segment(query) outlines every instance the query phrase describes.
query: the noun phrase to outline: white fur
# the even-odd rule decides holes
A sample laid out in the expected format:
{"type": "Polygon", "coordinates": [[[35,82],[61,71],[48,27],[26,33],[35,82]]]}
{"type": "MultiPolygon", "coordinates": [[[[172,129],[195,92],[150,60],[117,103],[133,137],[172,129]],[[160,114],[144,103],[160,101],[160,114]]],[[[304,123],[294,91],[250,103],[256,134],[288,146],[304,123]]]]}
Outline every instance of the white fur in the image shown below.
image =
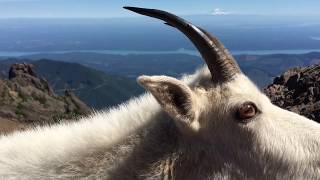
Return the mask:
{"type": "Polygon", "coordinates": [[[54,163],[59,163],[65,161],[73,156],[92,150],[100,148],[103,146],[110,146],[123,137],[127,136],[130,132],[146,123],[160,108],[154,99],[154,98],[147,94],[139,98],[135,98],[127,103],[106,112],[98,112],[91,115],[90,117],[84,118],[76,122],[62,124],[49,127],[39,128],[22,132],[18,132],[7,136],[1,137],[0,142],[0,175],[12,172],[12,173],[21,167],[28,172],[32,173],[47,162],[54,163]]]}
{"type": "MultiPolygon", "coordinates": [[[[21,132],[16,132],[9,135],[0,137],[0,177],[11,177],[16,178],[25,173],[27,178],[29,173],[31,178],[41,170],[47,171],[46,166],[48,165],[60,164],[83,154],[87,154],[103,147],[110,147],[140,127],[152,120],[161,109],[159,105],[151,94],[147,93],[138,98],[134,98],[119,106],[106,111],[97,112],[76,122],[66,123],[44,127],[37,127],[33,129],[21,132]]],[[[200,71],[193,75],[185,76],[183,79],[184,82],[190,84],[204,72],[200,71]]]]}
{"type": "MultiPolygon", "coordinates": [[[[211,85],[211,77],[207,68],[203,68],[193,75],[184,77],[181,83],[177,81],[177,86],[184,88],[184,84],[188,85],[192,91],[184,91],[191,94],[195,99],[189,111],[195,111],[196,116],[189,125],[197,131],[179,140],[186,141],[180,145],[178,141],[171,145],[168,138],[168,147],[153,137],[150,143],[150,150],[167,149],[179,147],[177,151],[165,154],[157,161],[150,164],[151,170],[138,175],[147,179],[165,179],[170,177],[170,172],[174,170],[178,174],[170,178],[185,179],[231,179],[235,178],[296,179],[320,179],[320,125],[306,118],[272,105],[269,99],[243,74],[237,75],[233,81],[220,85],[211,85]],[[246,124],[239,124],[234,117],[232,109],[245,101],[252,101],[263,112],[246,124]],[[160,148],[155,145],[162,144],[160,148]],[[183,172],[179,175],[179,169],[183,172]]],[[[75,178],[77,173],[73,170],[63,169],[60,175],[56,167],[60,166],[76,159],[81,160],[83,156],[117,146],[113,151],[127,152],[127,157],[103,155],[109,162],[110,167],[100,166],[106,169],[117,168],[128,179],[136,177],[127,172],[136,173],[140,161],[152,159],[151,155],[142,155],[135,151],[136,139],[132,137],[134,143],[123,146],[118,144],[124,140],[160,117],[170,118],[161,114],[162,109],[154,98],[148,93],[138,98],[134,98],[116,108],[106,111],[99,112],[75,122],[67,123],[20,132],[0,137],[0,179],[38,179],[49,178],[56,179],[75,178]],[[133,162],[128,153],[135,154],[133,162]],[[129,166],[133,168],[125,169],[126,164],[133,166],[129,166]],[[120,163],[124,163],[124,168],[120,163]]],[[[166,111],[174,119],[179,120],[182,116],[175,114],[179,111],[166,111]]],[[[114,178],[105,170],[104,175],[90,176],[91,180],[98,177],[114,178]]],[[[152,136],[157,133],[149,130],[146,134],[152,136]]],[[[90,178],[83,174],[82,178],[90,178]]],[[[167,78],[159,78],[163,81],[167,78]]],[[[186,125],[180,128],[188,128],[186,125]]],[[[178,140],[181,135],[177,135],[178,140]]]]}

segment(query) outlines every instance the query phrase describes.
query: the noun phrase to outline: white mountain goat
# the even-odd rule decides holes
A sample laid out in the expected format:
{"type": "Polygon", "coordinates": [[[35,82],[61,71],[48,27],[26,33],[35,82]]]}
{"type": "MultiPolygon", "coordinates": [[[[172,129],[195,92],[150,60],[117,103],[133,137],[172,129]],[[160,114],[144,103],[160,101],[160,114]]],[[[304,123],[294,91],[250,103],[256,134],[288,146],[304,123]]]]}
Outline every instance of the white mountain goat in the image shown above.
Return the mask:
{"type": "Polygon", "coordinates": [[[272,105],[268,98],[242,73],[234,59],[219,41],[203,30],[176,16],[166,12],[158,10],[127,7],[125,8],[141,14],[161,19],[180,30],[190,39],[200,52],[208,67],[200,69],[193,75],[187,76],[180,80],[164,76],[140,76],[138,82],[150,92],[106,112],[100,112],[76,122],[38,128],[1,137],[0,142],[0,179],[131,179],[179,179],[183,180],[210,179],[320,179],[320,125],[304,117],[272,105]]]}

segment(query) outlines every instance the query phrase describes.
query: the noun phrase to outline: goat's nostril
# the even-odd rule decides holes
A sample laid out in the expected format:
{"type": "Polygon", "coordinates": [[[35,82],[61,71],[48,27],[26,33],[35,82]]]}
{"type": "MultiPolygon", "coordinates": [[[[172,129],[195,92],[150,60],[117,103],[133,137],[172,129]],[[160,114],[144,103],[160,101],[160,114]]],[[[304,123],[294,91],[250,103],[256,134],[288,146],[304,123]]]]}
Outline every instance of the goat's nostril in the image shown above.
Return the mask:
{"type": "Polygon", "coordinates": [[[251,102],[246,102],[244,103],[238,108],[237,113],[237,117],[241,120],[246,120],[254,117],[257,113],[257,108],[255,104],[251,102]]]}

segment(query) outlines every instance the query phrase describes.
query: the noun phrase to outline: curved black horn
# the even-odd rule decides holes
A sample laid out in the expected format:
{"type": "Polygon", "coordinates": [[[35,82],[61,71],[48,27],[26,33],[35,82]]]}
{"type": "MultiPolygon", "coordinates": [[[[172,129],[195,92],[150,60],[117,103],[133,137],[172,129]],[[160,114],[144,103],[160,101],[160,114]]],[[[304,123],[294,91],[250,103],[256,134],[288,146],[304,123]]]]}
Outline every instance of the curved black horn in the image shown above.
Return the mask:
{"type": "Polygon", "coordinates": [[[193,43],[199,51],[201,55],[205,61],[212,75],[214,80],[219,81],[227,81],[231,79],[236,74],[241,72],[241,71],[236,62],[219,40],[212,36],[210,34],[194,25],[179,17],[170,13],[164,11],[153,9],[149,9],[133,7],[124,7],[124,8],[140,14],[160,19],[165,21],[169,25],[175,27],[185,34],[193,43]]]}

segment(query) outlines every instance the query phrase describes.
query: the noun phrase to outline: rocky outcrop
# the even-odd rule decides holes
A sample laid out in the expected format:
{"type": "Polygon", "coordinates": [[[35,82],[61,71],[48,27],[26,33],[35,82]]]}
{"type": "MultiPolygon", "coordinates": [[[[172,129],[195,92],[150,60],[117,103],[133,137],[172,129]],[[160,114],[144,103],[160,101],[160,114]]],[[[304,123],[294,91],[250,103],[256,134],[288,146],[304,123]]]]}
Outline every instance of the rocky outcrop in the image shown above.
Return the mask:
{"type": "Polygon", "coordinates": [[[83,102],[70,90],[66,90],[65,93],[65,101],[68,105],[67,107],[66,105],[67,111],[67,112],[71,112],[75,110],[80,110],[80,113],[84,111],[87,111],[88,110],[88,106],[83,102]]]}
{"type": "Polygon", "coordinates": [[[266,94],[270,98],[272,102],[280,107],[300,114],[316,121],[320,123],[320,64],[311,66],[307,67],[290,69],[282,75],[275,78],[273,84],[270,85],[264,90],[266,94]]]}
{"type": "Polygon", "coordinates": [[[32,64],[20,63],[16,63],[12,65],[9,71],[9,80],[11,80],[17,82],[21,85],[25,86],[30,85],[35,87],[50,94],[50,95],[54,95],[54,93],[52,89],[49,85],[46,79],[38,77],[33,69],[33,65],[32,64]]]}
{"type": "Polygon", "coordinates": [[[36,74],[33,69],[33,65],[32,64],[20,63],[22,64],[17,63],[12,65],[9,71],[9,79],[10,79],[18,77],[37,77],[36,74]]]}
{"type": "Polygon", "coordinates": [[[24,128],[30,125],[39,124],[51,124],[62,120],[69,120],[74,119],[78,116],[86,115],[90,112],[90,108],[71,92],[67,90],[64,96],[59,96],[54,93],[47,81],[43,78],[39,78],[34,71],[32,65],[23,63],[12,65],[9,72],[9,79],[0,79],[0,134],[4,127],[10,127],[9,130],[15,129],[15,127],[19,129],[24,128]]]}

